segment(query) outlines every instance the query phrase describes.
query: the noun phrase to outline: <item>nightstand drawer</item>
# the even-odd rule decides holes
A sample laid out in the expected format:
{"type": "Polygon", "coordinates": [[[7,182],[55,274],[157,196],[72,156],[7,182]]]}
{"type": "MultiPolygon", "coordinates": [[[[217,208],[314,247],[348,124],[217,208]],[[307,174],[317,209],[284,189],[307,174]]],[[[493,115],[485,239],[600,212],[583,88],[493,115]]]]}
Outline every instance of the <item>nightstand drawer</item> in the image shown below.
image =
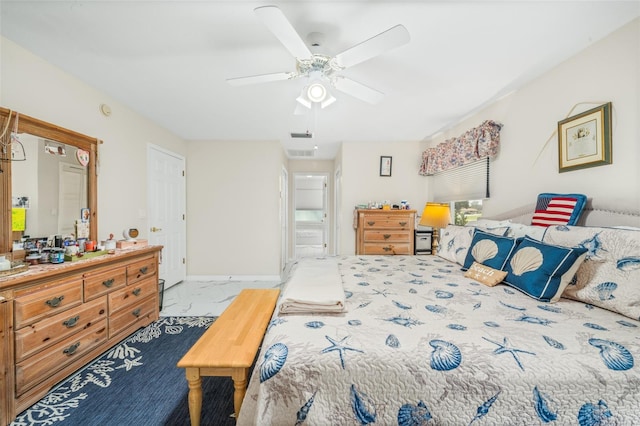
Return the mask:
{"type": "Polygon", "coordinates": [[[405,255],[413,254],[411,245],[407,243],[391,243],[387,244],[373,243],[368,243],[364,242],[364,253],[360,254],[387,255],[396,255],[400,254],[405,255]]]}
{"type": "Polygon", "coordinates": [[[411,236],[411,232],[407,231],[387,230],[364,230],[364,239],[365,243],[368,242],[406,242],[411,236]]]}
{"type": "Polygon", "coordinates": [[[367,217],[365,216],[363,224],[365,229],[381,229],[409,229],[413,226],[410,222],[409,218],[403,217],[367,217]]]}

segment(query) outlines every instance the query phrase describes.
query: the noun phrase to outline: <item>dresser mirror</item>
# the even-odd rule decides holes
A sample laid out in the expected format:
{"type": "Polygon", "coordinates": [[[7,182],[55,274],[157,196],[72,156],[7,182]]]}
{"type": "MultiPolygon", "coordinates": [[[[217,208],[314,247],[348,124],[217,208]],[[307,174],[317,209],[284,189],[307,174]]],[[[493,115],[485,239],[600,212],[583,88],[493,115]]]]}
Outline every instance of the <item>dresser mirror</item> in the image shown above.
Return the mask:
{"type": "MultiPolygon", "coordinates": [[[[22,114],[17,114],[17,132],[16,127],[16,112],[0,107],[0,133],[4,130],[0,148],[0,184],[2,191],[0,202],[3,213],[0,228],[0,253],[13,252],[14,242],[28,235],[33,238],[76,234],[75,224],[77,219],[85,220],[88,225],[89,239],[95,240],[97,236],[97,186],[96,163],[99,140],[22,114]],[[17,133],[19,143],[11,141],[11,132],[17,133]]],[[[13,255],[14,259],[21,258],[24,253],[18,250],[13,255]]]]}

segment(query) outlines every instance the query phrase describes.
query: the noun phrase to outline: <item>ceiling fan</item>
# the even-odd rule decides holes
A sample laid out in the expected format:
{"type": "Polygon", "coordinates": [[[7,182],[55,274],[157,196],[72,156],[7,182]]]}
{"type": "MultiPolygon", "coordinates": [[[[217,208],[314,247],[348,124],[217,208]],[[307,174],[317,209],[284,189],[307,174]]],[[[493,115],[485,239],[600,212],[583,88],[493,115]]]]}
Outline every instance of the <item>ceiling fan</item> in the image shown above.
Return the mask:
{"type": "Polygon", "coordinates": [[[294,57],[296,61],[296,71],[274,73],[232,78],[226,79],[230,85],[235,86],[294,79],[308,76],[310,83],[296,101],[310,109],[314,102],[323,107],[327,106],[336,100],[321,82],[326,82],[338,90],[363,101],[373,104],[380,102],[384,98],[384,93],[339,74],[343,70],[372,58],[394,48],[398,47],[409,42],[410,38],[409,33],[403,25],[397,25],[334,56],[312,53],[286,17],[277,6],[261,6],[253,10],[267,27],[294,57]]]}

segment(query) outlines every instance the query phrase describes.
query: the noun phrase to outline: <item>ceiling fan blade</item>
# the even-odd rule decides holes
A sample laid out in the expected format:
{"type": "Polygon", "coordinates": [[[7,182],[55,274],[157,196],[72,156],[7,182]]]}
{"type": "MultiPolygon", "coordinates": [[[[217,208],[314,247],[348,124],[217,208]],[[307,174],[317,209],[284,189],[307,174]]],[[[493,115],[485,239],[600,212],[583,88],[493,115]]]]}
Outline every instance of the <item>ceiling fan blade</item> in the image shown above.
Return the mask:
{"type": "Polygon", "coordinates": [[[350,79],[342,76],[337,76],[333,82],[333,86],[337,89],[349,95],[371,104],[378,104],[384,97],[384,93],[376,90],[350,79]]]}
{"type": "Polygon", "coordinates": [[[242,77],[230,78],[226,80],[230,85],[235,86],[240,86],[253,84],[270,82],[275,81],[280,81],[289,79],[293,78],[294,73],[288,72],[281,72],[277,73],[273,73],[242,77]]]}
{"type": "Polygon", "coordinates": [[[405,44],[409,42],[410,36],[406,28],[402,25],[397,25],[389,29],[344,51],[334,57],[339,67],[347,68],[365,61],[387,51],[405,44]]]}
{"type": "Polygon", "coordinates": [[[296,59],[306,59],[311,57],[312,53],[286,17],[277,6],[262,6],[254,9],[254,11],[262,20],[267,27],[285,47],[296,59]]]}

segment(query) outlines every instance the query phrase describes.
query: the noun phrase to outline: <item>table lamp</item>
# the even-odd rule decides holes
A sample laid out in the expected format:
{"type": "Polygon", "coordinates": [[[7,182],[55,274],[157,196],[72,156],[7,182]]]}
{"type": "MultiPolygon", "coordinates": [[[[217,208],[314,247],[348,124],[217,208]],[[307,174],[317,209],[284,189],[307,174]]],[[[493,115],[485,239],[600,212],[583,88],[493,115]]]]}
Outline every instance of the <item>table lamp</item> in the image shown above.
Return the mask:
{"type": "Polygon", "coordinates": [[[419,224],[421,226],[425,226],[432,227],[433,231],[432,242],[432,254],[436,254],[437,250],[439,238],[439,229],[446,227],[450,220],[450,211],[449,204],[445,203],[435,203],[429,202],[425,205],[419,224]]]}

